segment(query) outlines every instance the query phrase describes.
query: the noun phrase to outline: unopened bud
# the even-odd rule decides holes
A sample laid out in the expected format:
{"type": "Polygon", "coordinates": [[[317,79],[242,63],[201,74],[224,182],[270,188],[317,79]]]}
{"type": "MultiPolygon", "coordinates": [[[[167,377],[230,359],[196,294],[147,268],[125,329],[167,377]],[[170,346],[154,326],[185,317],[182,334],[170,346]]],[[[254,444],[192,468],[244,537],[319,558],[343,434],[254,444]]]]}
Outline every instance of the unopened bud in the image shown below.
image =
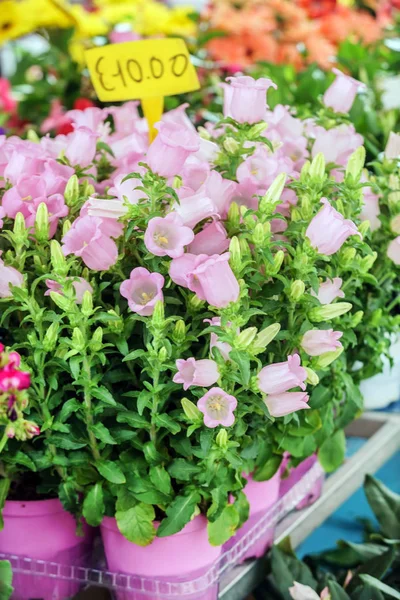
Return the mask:
{"type": "Polygon", "coordinates": [[[46,204],[43,202],[40,203],[36,213],[35,224],[35,236],[38,242],[43,242],[48,241],[49,237],[49,217],[48,208],[46,204]]]}
{"type": "Polygon", "coordinates": [[[204,306],[205,302],[198,297],[197,295],[193,294],[190,299],[189,303],[190,307],[194,309],[194,310],[198,310],[204,306]]]}
{"type": "Polygon", "coordinates": [[[352,247],[346,247],[340,254],[340,262],[341,266],[346,267],[344,268],[349,267],[352,263],[356,255],[356,249],[352,247]]]}
{"type": "Polygon", "coordinates": [[[158,356],[159,359],[161,363],[164,363],[168,357],[168,353],[167,348],[163,346],[159,351],[158,356]]]}
{"type": "Polygon", "coordinates": [[[86,317],[90,317],[93,313],[93,299],[92,295],[90,291],[86,290],[84,293],[81,306],[81,310],[82,314],[86,317]]]}
{"type": "Polygon", "coordinates": [[[239,207],[236,202],[232,202],[229,208],[228,213],[227,220],[230,226],[235,229],[239,226],[240,222],[240,214],[239,207]]]}
{"type": "Polygon", "coordinates": [[[347,302],[338,302],[336,303],[322,306],[314,308],[308,313],[308,317],[311,322],[316,322],[316,323],[334,319],[346,313],[352,309],[352,304],[347,302]]]}
{"type": "Polygon", "coordinates": [[[307,376],[306,379],[306,383],[314,386],[319,384],[319,378],[317,374],[314,370],[309,367],[304,367],[307,376]]]}
{"type": "Polygon", "coordinates": [[[388,200],[391,208],[394,209],[398,210],[398,206],[400,202],[400,191],[393,191],[388,194],[388,200]]]}
{"type": "Polygon", "coordinates": [[[79,351],[82,351],[85,347],[85,340],[83,335],[80,329],[76,327],[73,329],[72,340],[72,344],[73,349],[75,349],[79,351]]]}
{"type": "Polygon", "coordinates": [[[240,332],[235,341],[235,347],[238,349],[244,349],[248,347],[252,343],[255,338],[257,334],[257,327],[250,327],[240,332]]]}
{"type": "Polygon", "coordinates": [[[160,300],[156,302],[152,316],[152,324],[158,329],[163,328],[165,323],[165,320],[164,303],[160,300]]]}
{"type": "Polygon", "coordinates": [[[68,220],[64,221],[62,231],[62,235],[64,236],[68,233],[72,226],[71,222],[67,219],[68,220]]]}
{"type": "Polygon", "coordinates": [[[263,224],[259,222],[260,223],[257,223],[252,234],[252,240],[256,247],[261,247],[264,245],[265,241],[265,236],[263,224]]]}
{"type": "Polygon", "coordinates": [[[181,399],[181,404],[184,412],[186,416],[189,420],[194,422],[198,421],[202,418],[202,414],[195,404],[186,398],[181,399]]]}
{"type": "Polygon", "coordinates": [[[27,140],[34,143],[39,143],[40,141],[40,139],[36,132],[33,129],[29,129],[27,133],[27,140]]]}
{"type": "Polygon", "coordinates": [[[241,256],[243,260],[251,256],[251,252],[249,244],[247,240],[242,236],[239,239],[240,250],[241,252],[241,256]]]}
{"type": "Polygon", "coordinates": [[[274,274],[278,273],[283,263],[285,256],[285,255],[284,251],[280,250],[274,255],[273,262],[273,272],[274,274]]]}
{"type": "Polygon", "coordinates": [[[373,254],[363,257],[360,262],[361,269],[365,272],[371,271],[370,270],[374,264],[377,258],[377,252],[373,252],[373,254]]]}
{"type": "Polygon", "coordinates": [[[50,295],[50,296],[54,303],[62,310],[66,312],[70,311],[71,309],[71,301],[67,298],[56,292],[52,291],[51,290],[50,295]]]}
{"type": "Polygon", "coordinates": [[[239,242],[238,238],[235,236],[231,239],[229,248],[230,256],[230,263],[235,274],[240,273],[242,266],[241,251],[239,242]]]}
{"type": "Polygon", "coordinates": [[[228,434],[226,430],[227,429],[221,428],[216,437],[216,443],[221,449],[225,449],[227,448],[228,440],[228,434]]]}
{"type": "Polygon", "coordinates": [[[182,177],[176,175],[173,180],[173,186],[175,189],[179,189],[182,187],[183,183],[182,177]]]}
{"type": "Polygon", "coordinates": [[[295,207],[294,206],[291,210],[291,220],[294,222],[298,222],[302,220],[302,212],[299,208],[295,207]]]}
{"type": "Polygon", "coordinates": [[[203,139],[210,141],[211,140],[211,136],[209,132],[204,127],[200,126],[197,131],[198,131],[199,136],[203,139]]]}
{"type": "Polygon", "coordinates": [[[309,175],[311,179],[315,182],[319,183],[324,179],[325,173],[325,168],[326,164],[324,154],[320,151],[313,159],[310,166],[309,171],[309,175]]]}
{"type": "Polygon", "coordinates": [[[345,178],[346,183],[351,178],[352,182],[358,183],[360,179],[364,165],[366,156],[366,152],[364,146],[359,146],[352,154],[349,159],[347,164],[345,178]]]}
{"type": "Polygon", "coordinates": [[[398,214],[391,220],[390,224],[390,228],[392,232],[398,235],[400,234],[400,214],[398,214]]]}
{"type": "Polygon", "coordinates": [[[261,213],[266,214],[272,214],[276,206],[280,201],[286,183],[287,177],[286,173],[280,173],[275,179],[265,194],[260,201],[259,205],[259,209],[261,213]]]}
{"type": "Polygon", "coordinates": [[[25,218],[19,211],[15,217],[13,228],[14,237],[16,244],[23,244],[28,238],[28,230],[25,225],[25,218]]]}
{"type": "Polygon", "coordinates": [[[81,184],[82,186],[82,195],[85,199],[86,198],[93,195],[95,192],[96,191],[93,185],[87,180],[86,180],[81,184]]]}
{"type": "Polygon", "coordinates": [[[175,324],[174,330],[172,334],[172,338],[174,342],[178,345],[182,344],[184,342],[186,335],[186,327],[184,321],[180,319],[175,324]]]}
{"type": "Polygon", "coordinates": [[[102,327],[98,327],[95,331],[90,342],[89,346],[91,351],[94,352],[98,352],[101,350],[102,346],[103,335],[103,331],[102,327]]]}
{"type": "Polygon", "coordinates": [[[68,273],[68,267],[66,259],[61,249],[59,242],[55,240],[51,240],[50,245],[51,262],[55,273],[56,274],[62,277],[68,273]]]}
{"type": "Polygon", "coordinates": [[[345,348],[341,347],[339,348],[338,348],[334,351],[325,353],[319,356],[315,362],[316,363],[314,363],[317,369],[323,369],[327,367],[337,359],[342,353],[344,349],[345,348]]]}
{"type": "Polygon", "coordinates": [[[311,164],[310,161],[307,160],[304,164],[301,170],[301,178],[300,176],[301,181],[303,181],[308,178],[311,164]]]}
{"type": "Polygon", "coordinates": [[[305,286],[304,282],[300,280],[296,280],[291,284],[288,296],[289,296],[289,299],[293,302],[297,302],[304,295],[305,291],[305,286]]]}
{"type": "Polygon", "coordinates": [[[79,200],[79,180],[76,174],[73,174],[69,179],[65,188],[64,195],[65,201],[68,207],[73,207],[79,200]]]}
{"type": "Polygon", "coordinates": [[[43,347],[46,352],[52,352],[55,348],[57,342],[59,330],[59,325],[57,322],[53,322],[48,328],[46,332],[45,336],[43,340],[43,347]]]}
{"type": "Polygon", "coordinates": [[[362,237],[363,239],[367,233],[370,229],[370,222],[369,220],[365,220],[358,226],[358,230],[362,237]]]}
{"type": "Polygon", "coordinates": [[[364,314],[364,312],[360,310],[361,311],[358,311],[352,316],[351,325],[352,328],[356,328],[359,325],[363,318],[364,314]]]}
{"type": "Polygon", "coordinates": [[[279,332],[282,326],[278,323],[275,323],[265,328],[260,332],[258,334],[255,339],[252,349],[253,353],[256,354],[263,352],[269,344],[276,336],[279,332]]]}
{"type": "Polygon", "coordinates": [[[232,137],[228,137],[224,140],[223,145],[224,149],[230,154],[235,154],[238,150],[240,147],[239,143],[233,138],[232,137]]]}

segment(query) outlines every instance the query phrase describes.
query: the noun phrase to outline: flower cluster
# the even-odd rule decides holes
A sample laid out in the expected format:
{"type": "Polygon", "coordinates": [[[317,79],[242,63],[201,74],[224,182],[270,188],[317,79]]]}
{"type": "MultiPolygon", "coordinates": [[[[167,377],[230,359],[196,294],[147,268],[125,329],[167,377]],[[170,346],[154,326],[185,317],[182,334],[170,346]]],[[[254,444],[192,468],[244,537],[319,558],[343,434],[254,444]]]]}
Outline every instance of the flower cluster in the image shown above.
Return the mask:
{"type": "Polygon", "coordinates": [[[133,101],[122,106],[68,111],[74,131],[33,141],[12,137],[1,140],[0,163],[5,186],[0,190],[2,264],[2,325],[14,334],[11,349],[19,348],[32,375],[32,414],[43,432],[30,455],[41,480],[57,489],[66,508],[96,526],[106,514],[115,514],[120,531],[131,541],[145,546],[156,536],[176,534],[199,509],[208,517],[210,541],[221,545],[245,519],[244,473],[262,481],[277,472],[285,451],[298,461],[319,451],[322,464],[330,471],[342,460],[343,428],[360,409],[359,397],[345,364],[348,348],[355,343],[353,330],[363,315],[352,307],[376,258],[363,239],[369,227],[360,221],[363,199],[361,176],[365,155],[361,138],[343,116],[342,91],[355,96],[355,84],[341,73],[325,101],[340,115],[327,126],[315,119],[301,120],[284,105],[270,111],[265,95],[272,82],[244,76],[226,81],[224,118],[197,131],[186,116],[185,105],[166,113],[157,125],[158,135],[149,146],[147,125],[133,101]],[[236,515],[233,528],[225,528],[225,510],[236,515]],[[128,525],[137,513],[147,526],[138,528],[128,525]],[[162,523],[155,529],[155,506],[162,523]],[[340,444],[337,454],[324,450],[340,444]]]}

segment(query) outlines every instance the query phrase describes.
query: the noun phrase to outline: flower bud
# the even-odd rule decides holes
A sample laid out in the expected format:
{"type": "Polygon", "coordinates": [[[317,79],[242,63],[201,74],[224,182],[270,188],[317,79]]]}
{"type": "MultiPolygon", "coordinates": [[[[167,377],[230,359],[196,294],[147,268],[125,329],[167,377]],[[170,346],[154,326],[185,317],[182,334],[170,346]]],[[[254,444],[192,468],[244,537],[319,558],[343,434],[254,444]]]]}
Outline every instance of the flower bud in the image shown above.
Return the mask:
{"type": "Polygon", "coordinates": [[[72,342],[73,346],[72,347],[80,352],[84,349],[86,344],[85,341],[84,337],[80,329],[76,327],[73,330],[72,338],[72,342]]]}
{"type": "Polygon", "coordinates": [[[158,356],[159,359],[161,363],[164,363],[168,357],[168,353],[167,348],[163,346],[159,351],[158,356]]]}
{"type": "Polygon", "coordinates": [[[36,132],[33,129],[29,129],[27,133],[27,140],[34,143],[39,143],[40,141],[40,139],[36,132]]]}
{"type": "Polygon", "coordinates": [[[294,222],[298,222],[302,220],[302,211],[297,207],[293,207],[291,210],[291,220],[294,222]]]}
{"type": "Polygon", "coordinates": [[[233,138],[232,137],[228,137],[224,139],[223,145],[224,149],[230,154],[235,154],[238,150],[240,148],[240,144],[233,138]]]}
{"type": "Polygon", "coordinates": [[[240,273],[242,266],[241,251],[239,242],[238,238],[235,236],[231,239],[229,248],[230,256],[230,264],[235,274],[240,273]]]}
{"type": "Polygon", "coordinates": [[[400,214],[398,214],[391,220],[390,224],[390,228],[392,232],[398,235],[400,234],[400,214]]]}
{"type": "Polygon", "coordinates": [[[358,227],[358,229],[363,239],[367,233],[370,229],[370,222],[369,220],[364,220],[358,227]]]}
{"type": "Polygon", "coordinates": [[[325,174],[325,165],[326,167],[325,158],[323,153],[318,153],[313,159],[310,166],[309,171],[309,175],[312,181],[316,183],[319,183],[323,181],[325,174]]]}
{"type": "Polygon", "coordinates": [[[107,325],[109,330],[110,330],[116,333],[122,333],[124,330],[124,323],[122,318],[115,310],[111,309],[107,311],[107,313],[110,317],[110,319],[107,325]]]}
{"type": "Polygon", "coordinates": [[[68,207],[73,207],[79,200],[79,180],[76,174],[73,174],[69,179],[65,188],[64,195],[65,201],[68,207]]]}
{"type": "Polygon", "coordinates": [[[334,351],[325,353],[319,356],[315,362],[316,363],[314,363],[317,369],[323,369],[327,367],[339,357],[342,353],[344,349],[343,347],[339,348],[338,348],[334,351]]]}
{"type": "Polygon", "coordinates": [[[361,311],[358,311],[352,316],[351,325],[352,328],[356,328],[359,325],[363,318],[364,314],[364,312],[360,310],[361,311]]]}
{"type": "Polygon", "coordinates": [[[47,206],[44,202],[40,203],[36,213],[35,224],[35,236],[38,242],[43,242],[48,241],[49,237],[49,215],[47,206]]]}
{"type": "Polygon", "coordinates": [[[161,301],[157,301],[155,305],[153,314],[152,315],[152,324],[158,329],[160,329],[164,327],[165,322],[164,303],[161,301]]]}
{"type": "Polygon", "coordinates": [[[82,301],[81,310],[82,314],[86,317],[90,317],[93,313],[93,299],[92,295],[90,291],[86,290],[84,293],[82,301]]]}
{"type": "Polygon", "coordinates": [[[312,216],[312,208],[310,196],[308,194],[304,194],[301,198],[300,207],[301,205],[301,211],[300,211],[302,219],[309,220],[312,216]]]}
{"type": "Polygon", "coordinates": [[[198,133],[201,138],[209,141],[211,140],[211,136],[209,132],[204,127],[200,126],[199,128],[198,126],[198,133]]]}
{"type": "Polygon", "coordinates": [[[222,449],[226,449],[228,444],[228,434],[226,430],[227,429],[221,428],[216,437],[216,444],[222,449]]]}
{"type": "Polygon", "coordinates": [[[186,327],[184,321],[180,319],[175,324],[174,330],[172,334],[172,338],[174,342],[178,345],[182,344],[184,342],[186,335],[186,327]]]}
{"type": "Polygon", "coordinates": [[[364,165],[366,156],[366,152],[364,146],[359,146],[352,154],[349,159],[347,165],[346,169],[345,178],[346,184],[349,179],[354,182],[358,183],[360,179],[364,165]]]}
{"type": "Polygon", "coordinates": [[[364,257],[360,260],[360,266],[363,272],[369,272],[375,262],[377,258],[377,252],[373,252],[373,253],[364,257]]]}
{"type": "Polygon", "coordinates": [[[306,371],[307,376],[306,379],[306,383],[314,386],[319,384],[319,378],[317,374],[314,370],[309,367],[303,367],[306,371]]]}
{"type": "Polygon", "coordinates": [[[261,247],[264,245],[266,237],[264,232],[264,228],[262,223],[258,222],[260,223],[257,223],[252,234],[252,240],[256,247],[261,247]]]}
{"type": "Polygon", "coordinates": [[[247,258],[251,257],[251,252],[250,247],[248,242],[245,238],[241,236],[239,239],[239,243],[241,254],[242,259],[244,260],[247,258]]]}
{"type": "Polygon", "coordinates": [[[85,199],[86,198],[93,195],[95,192],[96,191],[93,185],[88,182],[90,181],[86,180],[82,183],[81,190],[82,188],[82,195],[85,199]]]}
{"type": "Polygon", "coordinates": [[[240,222],[240,214],[239,207],[236,202],[232,202],[229,208],[228,213],[227,220],[230,226],[235,229],[239,226],[240,222]]]}
{"type": "Polygon", "coordinates": [[[400,191],[393,191],[395,192],[390,192],[388,195],[388,199],[390,207],[393,210],[398,210],[398,206],[400,202],[400,191]]]}
{"type": "Polygon", "coordinates": [[[176,175],[173,180],[173,187],[176,189],[180,189],[182,186],[183,182],[181,177],[177,175],[176,175]]]}
{"type": "Polygon", "coordinates": [[[279,332],[282,326],[278,323],[275,323],[265,328],[260,332],[258,334],[255,339],[254,344],[252,348],[253,353],[256,354],[263,352],[269,344],[276,336],[279,332]]]}
{"type": "Polygon", "coordinates": [[[257,138],[263,133],[265,132],[268,127],[268,123],[264,121],[262,121],[252,126],[247,135],[250,140],[257,138]]]}
{"type": "Polygon", "coordinates": [[[283,263],[285,256],[285,254],[283,250],[279,250],[274,256],[273,261],[273,274],[277,274],[279,271],[283,263]]]}
{"type": "Polygon", "coordinates": [[[25,220],[23,215],[19,212],[16,216],[14,222],[13,228],[14,240],[17,245],[22,245],[27,241],[28,237],[28,230],[25,225],[25,220]]]}
{"type": "Polygon", "coordinates": [[[346,247],[340,254],[340,265],[345,268],[349,267],[352,263],[356,255],[356,249],[352,247],[346,247]]]}
{"type": "Polygon", "coordinates": [[[71,305],[71,300],[67,298],[56,292],[51,291],[50,296],[54,303],[62,310],[66,312],[70,311],[72,306],[71,305]]]}
{"type": "Polygon", "coordinates": [[[375,327],[379,326],[381,321],[383,312],[381,308],[374,310],[371,317],[370,322],[371,327],[375,327]]]}
{"type": "Polygon", "coordinates": [[[68,267],[66,259],[63,253],[60,245],[58,241],[52,240],[50,243],[50,247],[51,261],[55,274],[63,278],[68,272],[68,267]]]}
{"type": "Polygon", "coordinates": [[[89,347],[92,352],[98,352],[101,350],[102,346],[103,335],[103,331],[102,327],[98,327],[95,331],[90,342],[89,347]]]}
{"type": "Polygon", "coordinates": [[[299,280],[295,280],[291,285],[290,287],[289,294],[288,293],[289,299],[293,302],[297,302],[304,295],[305,291],[305,285],[303,281],[299,280]]]}
{"type": "Polygon", "coordinates": [[[301,174],[300,178],[302,182],[308,178],[311,164],[310,161],[307,160],[304,164],[301,170],[301,174]]]}
{"type": "Polygon", "coordinates": [[[202,419],[202,414],[195,404],[186,398],[181,399],[181,404],[184,412],[186,416],[189,420],[194,422],[202,419]]]}
{"type": "Polygon", "coordinates": [[[235,341],[235,347],[238,349],[244,349],[248,347],[252,343],[256,336],[258,332],[256,327],[250,327],[240,332],[235,341]]]}
{"type": "Polygon", "coordinates": [[[347,302],[338,302],[336,303],[330,304],[314,308],[308,313],[308,317],[311,322],[315,322],[317,323],[336,318],[346,313],[352,309],[352,304],[347,302]]]}
{"type": "Polygon", "coordinates": [[[46,332],[45,336],[43,340],[43,349],[47,352],[51,352],[55,349],[58,337],[59,329],[59,325],[57,322],[53,322],[49,327],[46,332]]]}
{"type": "Polygon", "coordinates": [[[62,235],[64,236],[68,233],[71,228],[72,225],[70,221],[68,219],[64,221],[62,231],[62,235]]]}
{"type": "Polygon", "coordinates": [[[189,306],[195,310],[199,310],[200,308],[204,306],[205,302],[198,297],[197,295],[193,294],[190,299],[189,302],[189,306]]]}
{"type": "Polygon", "coordinates": [[[259,205],[259,209],[262,214],[273,214],[275,207],[280,201],[282,193],[286,183],[287,175],[286,173],[280,173],[275,179],[265,194],[260,201],[259,205]]]}

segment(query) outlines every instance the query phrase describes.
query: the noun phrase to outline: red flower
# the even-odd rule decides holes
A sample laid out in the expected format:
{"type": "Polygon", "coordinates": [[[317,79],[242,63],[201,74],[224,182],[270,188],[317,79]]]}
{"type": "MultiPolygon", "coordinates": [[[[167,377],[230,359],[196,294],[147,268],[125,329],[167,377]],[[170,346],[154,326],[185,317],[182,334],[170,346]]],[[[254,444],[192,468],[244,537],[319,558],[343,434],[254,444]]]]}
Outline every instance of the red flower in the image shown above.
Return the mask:
{"type": "Polygon", "coordinates": [[[56,130],[56,134],[59,135],[63,134],[64,135],[71,133],[74,129],[72,122],[63,122],[56,130]]]}
{"type": "Polygon", "coordinates": [[[93,107],[95,106],[94,102],[87,98],[85,98],[81,97],[81,98],[76,99],[74,103],[74,109],[83,111],[84,110],[88,108],[93,107]]]}

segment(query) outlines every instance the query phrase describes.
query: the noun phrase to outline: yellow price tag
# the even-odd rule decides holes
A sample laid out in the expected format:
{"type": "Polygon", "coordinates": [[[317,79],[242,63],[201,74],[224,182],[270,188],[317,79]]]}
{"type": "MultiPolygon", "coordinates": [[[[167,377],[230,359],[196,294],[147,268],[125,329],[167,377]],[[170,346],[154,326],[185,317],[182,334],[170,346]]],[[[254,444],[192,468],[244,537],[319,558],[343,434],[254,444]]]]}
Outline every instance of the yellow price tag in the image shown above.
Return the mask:
{"type": "Polygon", "coordinates": [[[183,39],[173,38],[151,39],[115,44],[87,50],[85,54],[92,81],[99,99],[104,102],[151,98],[178,94],[199,89],[200,85],[195,68],[191,63],[187,47],[183,39]]]}

